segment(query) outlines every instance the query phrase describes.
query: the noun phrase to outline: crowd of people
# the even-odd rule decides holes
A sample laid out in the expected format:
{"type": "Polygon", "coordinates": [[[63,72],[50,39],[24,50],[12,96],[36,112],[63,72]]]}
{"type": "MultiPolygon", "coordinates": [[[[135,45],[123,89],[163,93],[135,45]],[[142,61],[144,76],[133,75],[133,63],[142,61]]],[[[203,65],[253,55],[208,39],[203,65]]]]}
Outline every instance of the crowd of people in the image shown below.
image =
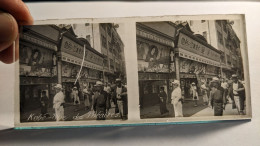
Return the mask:
{"type": "MultiPolygon", "coordinates": [[[[106,82],[98,81],[96,83],[93,87],[85,85],[82,90],[74,86],[71,90],[70,98],[73,105],[77,107],[81,104],[84,104],[84,111],[94,111],[98,120],[105,120],[107,115],[109,111],[112,107],[112,104],[114,109],[114,114],[118,114],[122,120],[126,120],[128,112],[127,99],[127,89],[125,85],[123,85],[121,79],[117,78],[115,82],[111,84],[106,82]],[[80,99],[79,93],[82,95],[83,99],[80,99]]],[[[55,111],[55,115],[56,121],[64,121],[64,107],[66,103],[65,100],[64,90],[61,84],[57,84],[54,88],[55,88],[56,94],[53,99],[53,107],[55,111]]],[[[49,116],[48,111],[48,98],[45,91],[43,91],[41,99],[41,114],[44,116],[49,116]]],[[[78,108],[74,111],[80,110],[78,108]]]]}
{"type": "MultiPolygon", "coordinates": [[[[220,79],[214,76],[210,82],[202,81],[202,83],[199,88],[194,82],[192,83],[191,84],[190,90],[190,94],[194,103],[194,107],[195,107],[199,106],[198,103],[201,97],[203,101],[203,105],[207,105],[211,108],[214,109],[214,116],[222,116],[225,109],[227,103],[231,103],[232,105],[232,109],[236,109],[239,115],[244,115],[245,113],[245,99],[246,97],[245,92],[244,81],[239,81],[238,76],[234,74],[231,78],[230,80],[224,78],[220,79]],[[198,95],[198,90],[202,91],[201,92],[201,96],[198,95]]],[[[183,117],[183,109],[182,107],[184,100],[180,86],[180,81],[175,79],[172,83],[173,90],[171,94],[171,104],[173,105],[174,109],[175,117],[183,117]]],[[[166,106],[166,102],[167,96],[165,92],[163,87],[162,87],[158,96],[159,96],[160,100],[160,109],[161,115],[169,112],[166,106]]]]}

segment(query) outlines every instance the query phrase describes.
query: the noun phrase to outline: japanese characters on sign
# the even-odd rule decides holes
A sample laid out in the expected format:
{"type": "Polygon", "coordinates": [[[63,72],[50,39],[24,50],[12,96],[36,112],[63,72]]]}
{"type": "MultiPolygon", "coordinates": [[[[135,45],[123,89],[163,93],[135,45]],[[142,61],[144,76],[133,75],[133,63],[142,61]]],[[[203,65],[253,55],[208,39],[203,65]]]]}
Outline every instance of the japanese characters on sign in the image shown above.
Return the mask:
{"type": "MultiPolygon", "coordinates": [[[[61,49],[61,51],[68,53],[79,58],[83,58],[84,48],[83,46],[75,42],[67,37],[64,36],[62,40],[61,49]]],[[[103,59],[102,57],[87,49],[86,50],[85,55],[86,53],[85,60],[96,64],[97,64],[101,66],[103,66],[103,59]]]]}
{"type": "Polygon", "coordinates": [[[220,54],[216,51],[208,47],[207,47],[201,43],[193,39],[187,35],[183,33],[180,33],[178,43],[178,47],[186,50],[191,52],[202,56],[218,62],[220,61],[220,54]]]}

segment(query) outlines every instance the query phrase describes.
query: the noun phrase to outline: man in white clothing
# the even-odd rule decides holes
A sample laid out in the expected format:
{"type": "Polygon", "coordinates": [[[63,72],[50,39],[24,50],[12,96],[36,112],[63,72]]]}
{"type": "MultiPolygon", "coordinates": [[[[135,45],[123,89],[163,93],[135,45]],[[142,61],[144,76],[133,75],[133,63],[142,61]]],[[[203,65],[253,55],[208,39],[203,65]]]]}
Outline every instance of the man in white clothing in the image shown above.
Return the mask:
{"type": "Polygon", "coordinates": [[[171,95],[172,103],[174,107],[175,117],[183,117],[182,103],[182,99],[183,100],[180,86],[180,82],[178,80],[174,80],[174,82],[172,82],[174,90],[173,91],[171,95]]]}
{"type": "Polygon", "coordinates": [[[64,108],[63,106],[65,102],[64,99],[64,95],[62,91],[62,86],[59,84],[58,84],[54,87],[56,91],[56,94],[53,99],[53,107],[55,110],[55,115],[56,121],[60,121],[64,120],[64,108]]]}

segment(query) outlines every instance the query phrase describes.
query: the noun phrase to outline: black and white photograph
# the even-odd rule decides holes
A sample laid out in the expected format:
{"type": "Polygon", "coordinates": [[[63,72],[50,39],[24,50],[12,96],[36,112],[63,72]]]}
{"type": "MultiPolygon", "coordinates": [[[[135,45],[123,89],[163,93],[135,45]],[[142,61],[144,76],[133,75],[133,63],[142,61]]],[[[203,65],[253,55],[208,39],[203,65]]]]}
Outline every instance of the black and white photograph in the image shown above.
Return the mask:
{"type": "Polygon", "coordinates": [[[20,97],[20,123],[33,122],[49,122],[72,121],[103,120],[127,120],[128,116],[127,83],[124,50],[124,43],[121,37],[124,28],[123,24],[109,23],[76,23],[72,24],[59,24],[23,26],[21,30],[20,39],[19,79],[20,97]]]}
{"type": "Polygon", "coordinates": [[[244,66],[249,64],[242,64],[248,61],[242,57],[241,48],[241,39],[244,39],[241,29],[242,20],[238,19],[224,19],[208,20],[204,19],[188,20],[183,20],[177,21],[172,18],[172,21],[136,22],[136,38],[137,48],[138,70],[139,97],[140,109],[140,119],[153,118],[168,118],[191,117],[216,116],[241,116],[246,115],[246,100],[251,97],[246,97],[245,83],[250,78],[245,78],[244,70],[244,66]]]}

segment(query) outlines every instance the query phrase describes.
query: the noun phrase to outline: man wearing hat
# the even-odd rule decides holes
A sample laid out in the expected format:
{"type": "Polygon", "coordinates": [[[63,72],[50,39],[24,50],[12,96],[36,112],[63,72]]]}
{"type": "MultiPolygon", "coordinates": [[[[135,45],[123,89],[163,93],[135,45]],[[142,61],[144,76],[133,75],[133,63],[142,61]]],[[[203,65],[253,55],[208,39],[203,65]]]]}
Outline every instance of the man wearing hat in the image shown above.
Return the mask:
{"type": "Polygon", "coordinates": [[[221,86],[219,81],[218,80],[214,80],[210,83],[211,91],[210,97],[211,96],[210,100],[211,104],[214,109],[214,116],[221,116],[223,115],[223,111],[225,106],[225,100],[224,91],[221,86]]]}
{"type": "Polygon", "coordinates": [[[60,84],[58,84],[54,87],[56,91],[56,94],[53,99],[53,107],[55,110],[55,115],[56,121],[59,121],[64,120],[64,107],[63,107],[65,102],[64,99],[64,95],[62,91],[62,85],[60,84]]]}
{"type": "Polygon", "coordinates": [[[104,91],[104,87],[102,82],[101,81],[97,81],[96,84],[96,92],[94,96],[95,96],[94,99],[93,108],[97,115],[97,120],[104,120],[106,119],[106,115],[109,109],[108,103],[109,101],[108,102],[108,97],[107,92],[104,91]]]}
{"type": "Polygon", "coordinates": [[[234,104],[235,102],[235,106],[233,106],[233,108],[236,107],[238,111],[239,114],[243,115],[244,113],[244,108],[245,94],[245,90],[243,84],[238,81],[238,79],[237,75],[233,74],[232,77],[233,82],[231,84],[229,90],[229,95],[233,102],[234,104]]]}
{"type": "Polygon", "coordinates": [[[117,85],[114,91],[115,93],[116,98],[119,111],[120,116],[122,120],[126,120],[127,118],[128,111],[128,107],[127,102],[128,104],[127,97],[127,90],[122,84],[121,79],[117,78],[119,79],[116,79],[116,85],[117,85]]]}
{"type": "Polygon", "coordinates": [[[182,94],[180,86],[180,82],[178,80],[174,80],[172,83],[173,87],[174,88],[172,93],[171,95],[172,103],[174,107],[175,117],[183,117],[182,102],[183,98],[182,100],[182,94]]]}

